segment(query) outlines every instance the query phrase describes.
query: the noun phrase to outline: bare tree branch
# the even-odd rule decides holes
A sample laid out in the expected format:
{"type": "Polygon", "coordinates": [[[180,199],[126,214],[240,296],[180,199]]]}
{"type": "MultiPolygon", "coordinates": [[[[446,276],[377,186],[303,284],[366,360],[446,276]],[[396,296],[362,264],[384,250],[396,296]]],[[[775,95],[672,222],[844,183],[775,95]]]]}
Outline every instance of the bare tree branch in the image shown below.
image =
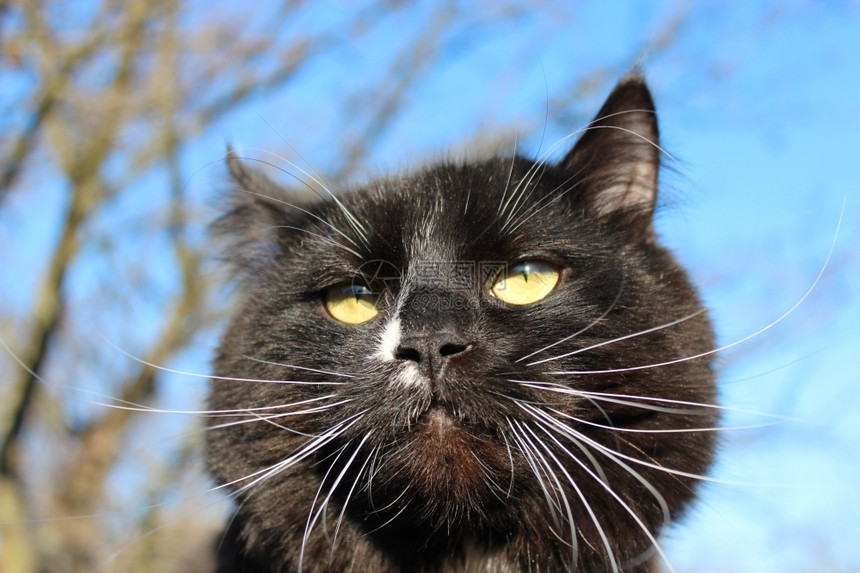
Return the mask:
{"type": "Polygon", "coordinates": [[[56,105],[63,100],[68,84],[79,66],[86,62],[92,54],[100,48],[105,40],[104,33],[97,32],[90,35],[84,43],[72,51],[45,79],[44,85],[39,91],[39,96],[33,112],[22,131],[11,145],[11,152],[5,161],[5,165],[0,170],[0,203],[15,184],[19,175],[36,144],[36,139],[45,120],[51,113],[56,105]]]}
{"type": "MultiPolygon", "coordinates": [[[[67,271],[79,248],[79,232],[86,219],[95,212],[104,188],[98,171],[119,129],[121,122],[107,122],[105,131],[95,138],[84,152],[80,153],[80,142],[69,134],[56,143],[73,189],[72,200],[65,219],[59,241],[46,276],[41,285],[33,314],[35,321],[26,350],[21,356],[25,366],[13,392],[15,405],[12,409],[11,422],[2,434],[2,448],[0,452],[0,475],[14,476],[16,472],[15,450],[25,418],[34,397],[39,374],[42,370],[48,349],[56,333],[61,314],[63,284],[67,271]]],[[[142,2],[137,2],[138,11],[130,11],[126,29],[129,42],[123,54],[122,61],[111,89],[117,94],[127,89],[132,75],[136,52],[147,14],[142,8],[142,2]]],[[[33,13],[34,28],[41,28],[37,23],[41,18],[33,13]]]]}

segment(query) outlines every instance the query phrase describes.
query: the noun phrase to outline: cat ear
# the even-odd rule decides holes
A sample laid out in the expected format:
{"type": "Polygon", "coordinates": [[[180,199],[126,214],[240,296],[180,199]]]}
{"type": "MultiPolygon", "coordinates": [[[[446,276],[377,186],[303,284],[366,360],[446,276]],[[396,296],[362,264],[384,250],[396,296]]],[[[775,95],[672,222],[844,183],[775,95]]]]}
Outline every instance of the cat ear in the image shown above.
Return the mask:
{"type": "Polygon", "coordinates": [[[226,161],[230,176],[234,185],[232,202],[238,206],[243,205],[259,212],[272,212],[267,214],[281,216],[285,210],[288,193],[279,185],[272,181],[258,170],[249,167],[237,153],[228,145],[226,157],[226,161]]]}
{"type": "Polygon", "coordinates": [[[271,260],[277,251],[278,244],[292,234],[297,219],[302,212],[295,204],[295,199],[290,192],[271,180],[261,172],[249,166],[232,148],[228,146],[226,162],[233,184],[228,195],[224,212],[213,224],[213,233],[228,239],[227,256],[240,268],[256,267],[271,260]]]}
{"type": "Polygon", "coordinates": [[[626,220],[625,225],[636,227],[643,239],[653,239],[653,214],[657,196],[657,182],[661,153],[655,107],[650,93],[641,75],[631,74],[624,78],[614,89],[595,118],[585,129],[584,134],[563,161],[562,165],[577,184],[581,185],[588,205],[598,216],[611,218],[620,217],[626,220]]]}

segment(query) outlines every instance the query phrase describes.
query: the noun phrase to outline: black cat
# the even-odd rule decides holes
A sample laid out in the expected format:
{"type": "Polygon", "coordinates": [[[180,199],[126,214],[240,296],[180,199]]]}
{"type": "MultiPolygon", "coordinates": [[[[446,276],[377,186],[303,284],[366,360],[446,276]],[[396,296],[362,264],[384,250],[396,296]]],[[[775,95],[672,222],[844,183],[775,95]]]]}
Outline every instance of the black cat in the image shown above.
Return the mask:
{"type": "Polygon", "coordinates": [[[211,407],[223,413],[210,422],[207,444],[210,472],[236,496],[236,512],[219,541],[219,572],[463,572],[648,571],[663,557],[656,536],[694,497],[697,479],[711,465],[716,422],[711,323],[684,271],[656,241],[653,223],[660,153],[653,101],[641,77],[630,75],[617,86],[567,156],[557,164],[514,156],[474,162],[439,164],[405,177],[380,180],[360,189],[333,194],[323,188],[314,201],[280,187],[231,156],[228,162],[235,182],[231,208],[217,226],[231,241],[230,257],[243,274],[245,299],[222,339],[212,384],[211,407]]]}

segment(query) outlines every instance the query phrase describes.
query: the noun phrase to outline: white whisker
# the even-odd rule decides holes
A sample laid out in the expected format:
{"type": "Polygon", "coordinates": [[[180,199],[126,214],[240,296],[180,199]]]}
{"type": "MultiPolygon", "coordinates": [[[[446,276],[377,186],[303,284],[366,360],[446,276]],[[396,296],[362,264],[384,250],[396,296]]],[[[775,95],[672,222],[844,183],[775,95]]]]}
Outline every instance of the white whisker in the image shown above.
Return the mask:
{"type": "MultiPolygon", "coordinates": [[[[352,238],[329,222],[315,214],[299,206],[279,198],[249,190],[244,188],[240,190],[245,194],[253,196],[285,206],[294,209],[307,215],[333,230],[336,233],[341,236],[355,246],[360,247],[352,238]]],[[[266,161],[248,158],[241,158],[244,160],[251,160],[271,166],[282,171],[283,170],[271,163],[266,161]]],[[[335,240],[331,242],[337,243],[335,240]]]]}
{"type": "MultiPolygon", "coordinates": [[[[601,347],[666,329],[692,319],[705,313],[706,309],[700,309],[695,312],[681,318],[647,329],[601,342],[560,355],[528,363],[527,366],[533,366],[565,358],[601,347]]],[[[560,372],[555,372],[552,374],[563,374],[560,372]]],[[[620,369],[617,371],[622,371],[625,369],[620,369]]]]}
{"type": "Polygon", "coordinates": [[[567,438],[575,442],[581,440],[593,446],[597,443],[598,450],[604,452],[613,461],[622,467],[632,476],[645,486],[658,502],[663,512],[663,526],[667,525],[670,520],[670,514],[665,499],[648,480],[615,457],[616,455],[635,462],[634,459],[611,450],[562,424],[547,414],[535,408],[527,407],[545,423],[538,424],[550,438],[560,447],[571,456],[572,460],[576,463],[609,493],[634,520],[637,525],[649,539],[671,573],[676,573],[660,544],[642,519],[624,499],[607,483],[602,480],[583,463],[559,443],[549,430],[551,428],[558,431],[567,438]]]}
{"type": "MultiPolygon", "coordinates": [[[[706,357],[729,349],[744,343],[759,336],[783,321],[797,309],[812,293],[820,282],[830,262],[837,240],[843,219],[845,206],[843,202],[842,211],[826,258],[812,284],[804,293],[791,307],[775,320],[755,332],[733,342],[714,349],[690,356],[652,364],[613,369],[585,371],[563,371],[546,373],[557,375],[574,375],[620,373],[667,366],[706,357]]],[[[628,338],[635,335],[630,336],[606,342],[555,358],[559,358],[587,350],[599,346],[628,338]]],[[[673,325],[672,323],[659,327],[654,328],[658,329],[673,325]]],[[[539,364],[549,360],[543,360],[531,364],[539,364]]],[[[649,329],[638,334],[649,333],[649,329]]],[[[678,320],[685,320],[693,316],[678,320]]]]}
{"type": "Polygon", "coordinates": [[[621,426],[606,425],[593,422],[567,414],[558,410],[550,408],[549,411],[567,419],[582,424],[609,430],[617,432],[652,434],[658,434],[714,432],[757,429],[772,427],[780,424],[783,422],[774,422],[735,426],[726,426],[704,427],[657,429],[647,429],[629,428],[621,426]]]}
{"type": "Polygon", "coordinates": [[[272,226],[273,229],[288,229],[307,234],[321,240],[323,243],[340,248],[359,258],[363,257],[359,252],[342,244],[327,236],[319,234],[303,228],[289,225],[278,225],[276,226],[272,226]]]}
{"type": "MultiPolygon", "coordinates": [[[[580,440],[613,458],[620,458],[642,466],[661,471],[668,474],[689,478],[696,480],[731,485],[754,486],[770,486],[773,484],[764,484],[752,482],[728,480],[719,479],[700,474],[678,470],[642,460],[613,450],[566,425],[560,423],[547,414],[542,412],[541,413],[546,419],[555,421],[554,427],[567,436],[580,440]]],[[[533,408],[523,404],[521,407],[528,408],[533,408]]]]}
{"type": "Polygon", "coordinates": [[[355,378],[355,375],[346,374],[332,371],[312,368],[290,364],[274,362],[242,354],[241,357],[250,360],[257,362],[281,367],[290,369],[294,369],[329,375],[351,378],[355,378]]]}
{"type": "MultiPolygon", "coordinates": [[[[501,433],[503,441],[504,441],[510,464],[511,476],[508,488],[506,497],[510,498],[512,494],[514,485],[515,471],[515,467],[513,455],[510,443],[505,433],[501,433]]],[[[510,420],[507,422],[510,423],[510,420]]]]}
{"type": "MultiPolygon", "coordinates": [[[[525,429],[534,437],[537,444],[544,449],[564,475],[580,499],[599,535],[606,551],[613,573],[620,573],[620,569],[606,533],[592,507],[580,487],[572,477],[564,466],[551,450],[534,432],[530,427],[526,426],[525,429]]],[[[585,466],[571,452],[556,442],[566,454],[580,465],[585,466]]],[[[573,535],[575,536],[575,531],[572,521],[571,526],[574,531],[573,535]]],[[[609,487],[607,483],[603,487],[609,487]]]]}
{"type": "MultiPolygon", "coordinates": [[[[309,514],[306,525],[299,557],[298,570],[301,571],[302,569],[306,548],[314,525],[326,509],[337,487],[349,469],[364,444],[369,438],[372,432],[368,432],[362,439],[338,475],[329,489],[328,493],[321,503],[319,508],[314,514],[313,510],[316,506],[319,495],[331,471],[335,466],[342,453],[349,447],[349,444],[344,445],[329,466],[329,468],[320,482],[316,495],[311,506],[311,514],[309,514]]],[[[332,550],[334,549],[332,542],[332,550]]]]}
{"type": "Polygon", "coordinates": [[[554,189],[528,207],[517,219],[510,218],[500,230],[508,234],[513,234],[517,229],[546,208],[558,201],[566,194],[576,189],[584,180],[580,179],[568,187],[564,186],[574,180],[579,176],[578,172],[564,181],[554,189]]]}
{"type": "Polygon", "coordinates": [[[256,478],[235,491],[232,495],[237,495],[268,480],[310,456],[341,435],[352,426],[356,424],[366,411],[365,410],[351,416],[340,422],[318,436],[307,441],[295,452],[283,460],[269,467],[223,484],[213,489],[232,487],[249,479],[256,478]]]}
{"type": "MultiPolygon", "coordinates": [[[[309,173],[301,167],[284,157],[274,153],[268,152],[273,156],[284,163],[297,171],[303,176],[314,183],[327,194],[346,218],[348,223],[353,229],[366,246],[368,239],[367,230],[361,223],[346,207],[334,193],[323,183],[321,179],[309,173]]],[[[246,158],[248,159],[271,165],[286,174],[293,177],[310,190],[319,196],[318,189],[310,185],[302,178],[294,175],[283,168],[262,160],[251,158],[246,158]]],[[[269,124],[269,128],[275,129],[269,124]]]]}
{"type": "Polygon", "coordinates": [[[519,423],[508,418],[509,427],[514,438],[532,470],[543,492],[553,524],[549,529],[558,540],[571,548],[571,566],[575,568],[579,550],[576,530],[572,509],[560,482],[547,461],[531,442],[522,430],[517,430],[519,423]],[[571,533],[571,537],[569,541],[563,538],[564,524],[560,515],[562,510],[558,502],[559,496],[563,503],[566,522],[571,533]],[[548,477],[555,485],[546,484],[542,475],[548,477]],[[551,494],[549,490],[550,486],[556,494],[551,494]]]}
{"type": "Polygon", "coordinates": [[[515,133],[513,151],[508,172],[506,183],[502,191],[501,199],[497,208],[497,215],[501,216],[505,202],[505,197],[512,181],[514,167],[516,163],[517,155],[518,133],[515,133]]]}
{"type": "MultiPolygon", "coordinates": [[[[189,415],[195,416],[218,417],[231,417],[241,414],[246,414],[251,415],[255,412],[283,409],[327,399],[336,396],[333,394],[290,403],[270,406],[263,406],[251,408],[247,408],[212,410],[188,410],[162,409],[139,404],[130,401],[104,396],[125,405],[94,401],[90,401],[87,403],[113,409],[156,414],[189,415]]],[[[337,404],[344,403],[348,400],[337,404]]]]}
{"type": "MultiPolygon", "coordinates": [[[[345,384],[342,382],[324,381],[320,382],[296,380],[275,380],[222,376],[196,373],[169,368],[155,364],[132,354],[110,341],[105,335],[98,331],[95,332],[110,346],[120,353],[138,363],[163,372],[196,378],[240,382],[272,384],[301,385],[340,385],[345,384]]],[[[337,375],[346,376],[341,374],[331,373],[333,375],[337,375]]]]}
{"type": "Polygon", "coordinates": [[[343,400],[343,401],[300,411],[272,414],[263,416],[253,412],[248,412],[249,416],[244,419],[219,424],[207,427],[207,431],[244,425],[259,421],[265,422],[278,428],[289,432],[308,437],[315,437],[282,425],[274,421],[285,418],[319,413],[336,407],[352,400],[343,400]]]}
{"type": "MultiPolygon", "coordinates": [[[[365,469],[368,465],[374,452],[378,451],[378,446],[371,451],[371,454],[366,457],[363,464],[356,474],[356,478],[346,495],[339,515],[336,523],[334,535],[332,539],[332,550],[333,552],[349,501],[358,484],[365,469]]],[[[360,449],[364,442],[370,437],[371,433],[368,433],[356,449],[360,449]]]]}
{"type": "Polygon", "coordinates": [[[702,414],[701,409],[711,409],[719,411],[752,415],[780,421],[793,422],[816,425],[817,423],[802,419],[772,414],[755,410],[723,406],[716,404],[696,402],[649,396],[644,396],[598,392],[580,390],[554,383],[533,381],[523,381],[510,379],[509,381],[529,387],[554,392],[585,398],[592,398],[596,400],[661,412],[679,414],[702,414]],[[688,406],[695,409],[683,409],[657,406],[652,404],[644,404],[636,401],[663,403],[681,406],[688,406]]]}
{"type": "MultiPolygon", "coordinates": [[[[529,358],[565,342],[582,334],[601,322],[616,306],[622,294],[625,283],[624,277],[622,277],[621,284],[615,298],[610,306],[596,319],[586,326],[570,335],[559,340],[531,353],[516,360],[515,363],[518,363],[529,358]]],[[[535,363],[529,364],[530,366],[535,363]]]]}
{"type": "Polygon", "coordinates": [[[530,167],[511,194],[510,198],[502,205],[499,216],[505,215],[505,219],[500,229],[500,233],[507,232],[511,233],[510,226],[515,223],[514,218],[517,214],[517,209],[521,201],[529,192],[529,188],[535,180],[535,176],[544,169],[548,161],[557,150],[573,136],[573,133],[558,140],[545,152],[543,156],[530,167]],[[511,205],[511,200],[515,201],[511,205]]]}

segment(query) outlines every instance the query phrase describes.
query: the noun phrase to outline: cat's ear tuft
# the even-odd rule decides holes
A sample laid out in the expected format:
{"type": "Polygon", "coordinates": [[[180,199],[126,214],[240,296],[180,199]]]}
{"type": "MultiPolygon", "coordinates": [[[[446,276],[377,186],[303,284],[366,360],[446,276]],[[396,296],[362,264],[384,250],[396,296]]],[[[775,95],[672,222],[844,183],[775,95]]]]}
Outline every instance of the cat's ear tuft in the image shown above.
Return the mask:
{"type": "Polygon", "coordinates": [[[213,224],[212,230],[215,235],[228,239],[226,256],[239,268],[253,268],[271,262],[271,258],[277,251],[278,244],[292,231],[297,210],[291,201],[291,193],[251,166],[228,145],[226,161],[232,184],[225,198],[223,213],[213,224]]]}
{"type": "Polygon", "coordinates": [[[562,162],[563,166],[577,184],[581,186],[589,206],[599,216],[624,218],[627,224],[638,228],[638,236],[649,240],[653,239],[653,215],[656,202],[660,159],[659,135],[654,102],[642,76],[634,72],[620,81],[610,94],[594,120],[587,125],[582,136],[562,162]]]}
{"type": "Polygon", "coordinates": [[[230,176],[234,185],[234,193],[238,202],[249,201],[278,204],[283,202],[283,197],[286,193],[282,187],[275,183],[257,169],[250,167],[246,162],[232,147],[227,145],[226,161],[230,176]]]}

